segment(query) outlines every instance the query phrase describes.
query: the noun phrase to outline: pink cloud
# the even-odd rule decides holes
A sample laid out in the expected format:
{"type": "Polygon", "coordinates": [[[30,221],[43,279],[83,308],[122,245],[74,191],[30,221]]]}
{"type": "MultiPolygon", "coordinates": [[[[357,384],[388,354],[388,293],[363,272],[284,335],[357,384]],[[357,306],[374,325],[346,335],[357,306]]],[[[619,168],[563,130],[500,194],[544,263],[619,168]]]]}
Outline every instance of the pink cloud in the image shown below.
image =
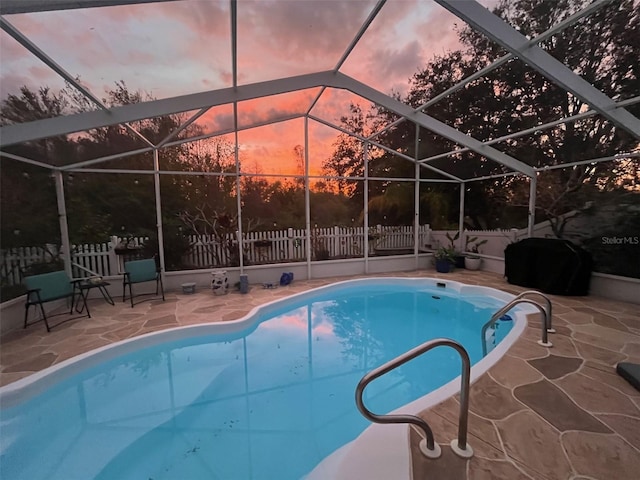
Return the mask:
{"type": "Polygon", "coordinates": [[[240,70],[245,72],[246,76],[244,80],[248,83],[333,68],[373,5],[372,1],[280,1],[276,2],[238,2],[238,60],[240,70]]]}
{"type": "Polygon", "coordinates": [[[341,71],[386,93],[394,91],[405,94],[409,83],[409,78],[433,56],[455,48],[459,45],[453,25],[462,23],[459,19],[435,3],[413,0],[398,2],[388,2],[379,14],[345,63],[341,71]]]}
{"type": "MultiPolygon", "coordinates": [[[[131,89],[150,91],[160,98],[227,86],[231,83],[226,74],[231,68],[230,51],[228,2],[170,2],[155,4],[110,7],[19,15],[11,16],[10,21],[72,75],[81,75],[89,85],[113,87],[116,81],[125,80],[131,89]],[[154,85],[149,88],[149,79],[153,79],[154,85]],[[212,44],[216,48],[205,48],[212,44]]],[[[103,92],[93,91],[99,97],[103,92]]]]}

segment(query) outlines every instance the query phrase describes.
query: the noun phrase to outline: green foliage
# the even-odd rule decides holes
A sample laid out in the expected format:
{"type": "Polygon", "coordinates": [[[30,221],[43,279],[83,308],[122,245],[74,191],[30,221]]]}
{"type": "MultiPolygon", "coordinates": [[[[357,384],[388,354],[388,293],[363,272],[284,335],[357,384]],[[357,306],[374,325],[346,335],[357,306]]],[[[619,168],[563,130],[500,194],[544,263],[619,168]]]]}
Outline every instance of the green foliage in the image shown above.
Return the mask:
{"type": "Polygon", "coordinates": [[[640,193],[634,192],[625,193],[614,191],[594,194],[588,204],[589,208],[584,210],[581,214],[573,216],[567,221],[565,232],[566,237],[577,243],[592,254],[594,261],[594,271],[633,278],[640,278],[640,261],[638,261],[640,249],[640,193]]]}
{"type": "MultiPolygon", "coordinates": [[[[325,174],[341,177],[357,176],[362,177],[364,174],[364,150],[361,141],[354,137],[345,133],[341,133],[334,144],[335,149],[331,157],[323,163],[323,170],[325,174]]],[[[360,106],[351,103],[349,107],[350,111],[349,115],[341,117],[341,123],[346,130],[361,136],[366,136],[371,133],[369,126],[374,117],[371,112],[363,112],[360,106]]],[[[338,193],[350,196],[355,196],[356,185],[358,185],[341,178],[337,180],[338,193]]]]}
{"type": "Polygon", "coordinates": [[[362,209],[362,205],[354,207],[352,203],[348,197],[330,192],[318,192],[310,191],[310,214],[313,224],[319,227],[328,227],[336,225],[351,225],[352,219],[357,218],[362,209]]]}
{"type": "MultiPolygon", "coordinates": [[[[71,241],[76,243],[105,241],[108,236],[125,229],[134,234],[155,229],[155,195],[152,175],[86,174],[65,174],[65,184],[69,230],[71,241]]],[[[47,170],[3,159],[2,172],[2,239],[19,241],[8,234],[16,230],[21,231],[20,240],[23,245],[39,244],[42,236],[49,243],[58,237],[58,227],[54,185],[47,170]]],[[[146,147],[135,134],[119,125],[115,125],[85,132],[81,135],[56,137],[6,147],[7,152],[55,165],[65,165],[72,159],[76,161],[96,158],[146,147]]],[[[67,88],[57,94],[44,87],[34,93],[24,86],[19,95],[9,95],[2,103],[0,110],[3,124],[20,123],[86,110],[89,106],[87,100],[67,88]]],[[[196,152],[197,142],[193,145],[184,145],[163,149],[161,153],[164,168],[184,169],[197,167],[194,157],[208,166],[223,165],[231,150],[222,144],[198,157],[196,152]]],[[[155,143],[159,142],[186,120],[183,114],[178,114],[131,122],[131,126],[155,143]]],[[[208,188],[191,189],[193,177],[172,183],[163,182],[163,193],[170,208],[181,210],[193,192],[210,192],[208,188]]],[[[124,82],[117,82],[103,100],[109,106],[125,105],[153,99],[148,93],[129,90],[124,82]]],[[[127,157],[104,165],[108,167],[149,170],[153,167],[153,158],[150,152],[127,157]]],[[[189,136],[201,133],[199,127],[191,124],[187,129],[189,136]]]]}
{"type": "MultiPolygon", "coordinates": [[[[176,271],[188,268],[183,261],[183,256],[187,254],[191,246],[188,240],[184,235],[179,227],[175,223],[167,222],[167,224],[163,224],[163,239],[165,267],[166,271],[176,271]]],[[[158,234],[154,232],[147,235],[148,240],[143,243],[143,250],[145,258],[159,257],[158,234]]]]}
{"type": "Polygon", "coordinates": [[[457,253],[454,248],[450,247],[444,247],[442,246],[438,248],[434,254],[434,258],[438,260],[446,260],[454,265],[457,253]]]}
{"type": "Polygon", "coordinates": [[[368,207],[369,213],[369,223],[372,225],[380,224],[385,225],[412,225],[414,217],[413,213],[414,207],[414,185],[411,183],[405,183],[395,182],[387,185],[382,194],[370,198],[368,207]]]}
{"type": "Polygon", "coordinates": [[[466,238],[466,242],[465,251],[471,252],[474,253],[480,253],[478,248],[487,243],[488,240],[486,239],[479,241],[477,236],[474,237],[468,237],[466,238]]]}
{"type": "Polygon", "coordinates": [[[456,215],[450,205],[454,205],[456,195],[453,189],[440,186],[426,186],[421,186],[420,203],[420,224],[430,224],[432,229],[439,230],[443,230],[453,228],[457,228],[456,215]]]}
{"type": "Polygon", "coordinates": [[[449,242],[449,247],[450,249],[455,251],[456,247],[455,242],[459,239],[460,235],[459,231],[457,231],[454,236],[453,234],[452,236],[449,232],[446,233],[446,237],[449,242]]]}
{"type": "Polygon", "coordinates": [[[35,246],[47,243],[58,243],[60,238],[54,181],[47,170],[30,165],[2,159],[0,182],[0,204],[1,238],[2,248],[10,248],[22,246],[35,246]]]}
{"type": "Polygon", "coordinates": [[[243,217],[254,219],[255,230],[271,230],[279,228],[304,228],[305,224],[304,206],[305,200],[304,187],[295,182],[284,182],[280,181],[270,182],[265,179],[248,178],[243,178],[241,195],[243,202],[243,217]]]}

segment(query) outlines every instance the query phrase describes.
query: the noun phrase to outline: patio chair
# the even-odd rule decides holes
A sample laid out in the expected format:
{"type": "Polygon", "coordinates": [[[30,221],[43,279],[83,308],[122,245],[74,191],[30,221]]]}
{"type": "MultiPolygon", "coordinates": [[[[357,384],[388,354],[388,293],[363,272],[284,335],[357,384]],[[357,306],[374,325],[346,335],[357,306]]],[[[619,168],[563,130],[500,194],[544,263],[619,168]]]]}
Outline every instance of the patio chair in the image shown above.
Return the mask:
{"type": "MultiPolygon", "coordinates": [[[[124,263],[123,293],[123,302],[125,302],[126,296],[126,286],[129,285],[129,295],[132,309],[134,305],[133,299],[134,297],[132,287],[133,284],[154,281],[156,282],[156,288],[155,295],[157,296],[160,290],[163,302],[165,300],[161,275],[159,269],[157,268],[155,259],[138,260],[130,261],[124,263]]],[[[150,293],[144,293],[137,296],[150,295],[150,293]]]]}
{"type": "Polygon", "coordinates": [[[24,328],[37,322],[43,320],[48,333],[54,327],[49,325],[48,319],[54,317],[68,314],[64,312],[47,316],[43,304],[57,300],[70,299],[70,308],[69,315],[73,314],[73,309],[76,302],[76,289],[79,296],[78,302],[83,301],[83,309],[86,309],[86,315],[77,316],[60,322],[53,326],[56,326],[69,320],[86,317],[91,317],[85,296],[77,286],[81,279],[75,280],[71,280],[64,270],[28,276],[24,278],[24,284],[27,289],[24,324],[24,328]],[[39,306],[42,318],[34,322],[28,323],[28,315],[30,306],[39,306]]]}

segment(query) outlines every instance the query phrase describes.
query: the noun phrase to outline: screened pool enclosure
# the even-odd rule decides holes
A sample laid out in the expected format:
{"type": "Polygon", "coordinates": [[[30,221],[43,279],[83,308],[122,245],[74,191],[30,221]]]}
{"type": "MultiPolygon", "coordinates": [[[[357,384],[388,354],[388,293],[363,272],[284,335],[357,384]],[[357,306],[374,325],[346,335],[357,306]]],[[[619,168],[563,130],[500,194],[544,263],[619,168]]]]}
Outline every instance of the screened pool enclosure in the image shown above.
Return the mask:
{"type": "MultiPolygon", "coordinates": [[[[534,236],[537,222],[548,221],[553,234],[562,235],[571,217],[588,218],[595,250],[604,248],[592,225],[601,223],[591,209],[604,205],[640,225],[638,206],[640,141],[639,4],[634,0],[560,1],[438,0],[250,1],[4,0],[0,5],[2,33],[0,158],[2,163],[2,251],[47,245],[73,276],[116,275],[122,253],[157,254],[162,271],[187,271],[223,267],[239,272],[277,263],[305,278],[326,275],[341,262],[358,260],[357,272],[368,273],[390,267],[372,267],[372,260],[401,256],[414,268],[423,265],[433,247],[450,240],[461,252],[469,249],[467,230],[521,229],[523,235],[534,236]],[[104,254],[101,266],[79,260],[104,254]]],[[[614,221],[605,234],[630,239],[635,232],[614,221]]],[[[611,272],[634,277],[634,270],[611,272]]]]}

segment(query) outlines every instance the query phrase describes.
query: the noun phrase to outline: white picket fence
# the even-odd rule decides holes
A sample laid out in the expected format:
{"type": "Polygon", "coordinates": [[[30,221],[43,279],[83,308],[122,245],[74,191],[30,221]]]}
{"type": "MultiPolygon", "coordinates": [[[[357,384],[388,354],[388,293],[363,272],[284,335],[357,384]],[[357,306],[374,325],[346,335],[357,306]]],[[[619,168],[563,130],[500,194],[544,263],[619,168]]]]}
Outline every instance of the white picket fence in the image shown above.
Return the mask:
{"type": "MultiPolygon", "coordinates": [[[[116,275],[123,271],[122,264],[123,258],[115,253],[114,247],[119,241],[119,237],[111,237],[117,241],[94,244],[71,245],[72,269],[72,277],[77,278],[86,277],[94,275],[105,276],[116,275]]],[[[4,284],[14,285],[22,283],[22,273],[30,264],[51,262],[62,257],[57,245],[48,244],[43,247],[23,247],[1,250],[0,277],[4,284]]],[[[135,239],[136,244],[142,244],[143,238],[135,239]]]]}
{"type": "MultiPolygon", "coordinates": [[[[306,230],[290,228],[286,230],[251,232],[244,234],[243,242],[245,258],[250,264],[264,264],[306,261],[307,242],[306,230]]],[[[316,259],[317,254],[322,250],[331,259],[360,257],[364,255],[365,236],[363,227],[335,227],[311,228],[311,247],[312,259],[316,259]]],[[[218,265],[228,265],[230,261],[228,245],[237,245],[235,234],[220,238],[212,236],[190,236],[189,240],[192,247],[184,259],[186,264],[199,268],[218,265]]],[[[370,229],[367,242],[370,256],[383,249],[413,249],[413,226],[394,227],[379,225],[370,229]]],[[[428,241],[430,230],[428,225],[424,225],[419,228],[420,242],[424,243],[428,241]]]]}
{"type": "MultiPolygon", "coordinates": [[[[363,257],[366,244],[370,256],[413,252],[414,235],[412,226],[384,226],[378,225],[370,228],[366,235],[363,227],[332,227],[311,229],[311,248],[312,260],[363,257]]],[[[290,229],[244,233],[243,239],[244,257],[248,265],[306,261],[307,244],[306,229],[290,229]]],[[[114,236],[106,243],[72,245],[72,275],[76,278],[94,275],[107,276],[116,275],[123,271],[123,262],[139,253],[138,247],[144,243],[145,238],[135,237],[129,243],[131,247],[123,256],[121,249],[116,250],[117,246],[122,247],[121,238],[114,236]]],[[[188,237],[191,247],[183,259],[186,268],[206,268],[229,266],[237,255],[237,238],[234,233],[221,238],[213,235],[188,237]]],[[[56,245],[48,245],[44,247],[24,247],[2,250],[2,260],[0,264],[0,275],[4,284],[19,284],[22,280],[22,271],[31,264],[51,261],[61,256],[56,245]]],[[[419,244],[421,248],[430,242],[431,231],[428,224],[419,227],[419,244]]]]}

